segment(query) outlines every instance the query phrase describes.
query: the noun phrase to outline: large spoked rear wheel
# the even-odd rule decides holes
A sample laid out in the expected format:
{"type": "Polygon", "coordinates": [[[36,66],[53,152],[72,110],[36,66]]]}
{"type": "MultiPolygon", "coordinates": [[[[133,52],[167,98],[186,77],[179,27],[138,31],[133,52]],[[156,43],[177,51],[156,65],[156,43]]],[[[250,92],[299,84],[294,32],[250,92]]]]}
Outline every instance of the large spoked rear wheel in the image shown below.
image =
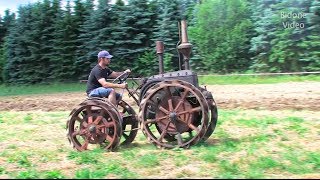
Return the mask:
{"type": "Polygon", "coordinates": [[[79,104],[79,108],[74,109],[71,113],[71,117],[67,124],[67,136],[69,140],[73,147],[79,151],[90,150],[95,148],[98,146],[107,150],[112,150],[116,148],[119,144],[122,132],[121,125],[122,127],[121,118],[115,107],[110,103],[97,99],[89,99],[79,104]]]}
{"type": "Polygon", "coordinates": [[[141,120],[143,132],[147,139],[159,147],[170,148],[180,147],[187,148],[199,142],[203,137],[207,131],[209,120],[208,114],[209,108],[207,102],[199,90],[191,84],[184,81],[174,80],[172,81],[164,81],[155,85],[147,91],[140,104],[139,119],[141,120]]]}

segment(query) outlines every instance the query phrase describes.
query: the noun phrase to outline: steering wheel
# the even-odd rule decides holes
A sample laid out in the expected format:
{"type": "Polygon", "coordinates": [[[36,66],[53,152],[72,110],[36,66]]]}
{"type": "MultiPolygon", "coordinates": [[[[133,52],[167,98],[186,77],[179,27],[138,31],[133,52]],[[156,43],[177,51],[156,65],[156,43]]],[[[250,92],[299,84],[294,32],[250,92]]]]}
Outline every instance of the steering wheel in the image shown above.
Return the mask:
{"type": "Polygon", "coordinates": [[[115,83],[117,80],[118,82],[116,83],[120,84],[121,84],[126,81],[126,80],[128,77],[130,73],[126,72],[125,72],[121,74],[112,81],[112,83],[115,83]]]}

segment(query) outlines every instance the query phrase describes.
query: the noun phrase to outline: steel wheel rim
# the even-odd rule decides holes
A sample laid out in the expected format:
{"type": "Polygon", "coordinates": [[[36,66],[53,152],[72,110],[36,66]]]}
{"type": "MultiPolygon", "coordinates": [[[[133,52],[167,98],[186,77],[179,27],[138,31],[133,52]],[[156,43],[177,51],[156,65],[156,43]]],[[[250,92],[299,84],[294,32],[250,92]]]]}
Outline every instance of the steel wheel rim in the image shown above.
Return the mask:
{"type": "Polygon", "coordinates": [[[209,107],[210,117],[210,121],[208,127],[208,129],[205,134],[203,138],[203,141],[206,141],[213,133],[215,129],[217,124],[218,114],[217,107],[215,101],[212,99],[208,99],[210,100],[207,100],[209,107]]]}
{"type": "Polygon", "coordinates": [[[140,107],[139,118],[142,122],[142,127],[143,132],[148,139],[150,141],[159,147],[171,148],[178,147],[189,147],[189,146],[197,143],[204,135],[207,129],[208,123],[208,105],[200,91],[195,87],[191,84],[183,81],[174,80],[176,81],[165,81],[157,84],[150,89],[146,94],[141,103],[140,107]],[[156,131],[152,130],[152,124],[156,124],[162,120],[169,118],[169,111],[159,105],[159,109],[165,113],[167,117],[160,118],[148,119],[148,115],[146,113],[146,109],[149,104],[156,103],[150,100],[152,98],[162,89],[166,88],[168,86],[171,93],[171,97],[173,97],[170,87],[178,87],[184,89],[184,94],[181,96],[182,102],[177,104],[172,103],[173,99],[169,97],[168,100],[169,108],[170,112],[173,112],[179,108],[189,93],[193,94],[199,103],[199,107],[192,108],[191,112],[175,112],[178,117],[178,121],[181,121],[181,115],[188,113],[195,113],[192,111],[201,111],[202,117],[200,126],[195,127],[192,122],[190,123],[183,121],[191,130],[190,132],[184,131],[179,132],[178,127],[180,126],[178,123],[174,122],[177,131],[175,135],[176,141],[170,142],[164,142],[163,140],[165,136],[169,134],[171,135],[174,133],[168,133],[167,128],[173,123],[171,120],[167,121],[166,126],[161,132],[158,130],[159,134],[153,133],[156,131]],[[193,131],[197,131],[190,139],[183,137],[183,133],[193,133],[193,131]]]}
{"type": "Polygon", "coordinates": [[[115,113],[109,109],[107,105],[100,103],[97,101],[92,101],[88,100],[80,104],[82,106],[72,113],[72,115],[68,123],[68,138],[74,147],[77,151],[82,151],[90,149],[92,144],[98,145],[103,148],[111,150],[115,148],[118,144],[120,140],[120,132],[121,134],[120,124],[115,113]],[[100,110],[98,115],[94,111],[98,110],[96,109],[100,110]],[[87,115],[83,116],[85,114],[83,110],[89,113],[87,115]],[[95,106],[95,110],[91,109],[95,106]],[[78,126],[75,125],[78,123],[78,126]],[[90,144],[90,148],[88,147],[90,144]]]}
{"type": "Polygon", "coordinates": [[[137,134],[138,130],[139,123],[137,119],[136,118],[136,114],[132,107],[128,105],[125,101],[122,100],[119,102],[118,109],[120,108],[120,112],[121,112],[123,116],[122,125],[122,137],[124,138],[124,142],[123,140],[120,145],[128,145],[133,142],[137,134]]]}

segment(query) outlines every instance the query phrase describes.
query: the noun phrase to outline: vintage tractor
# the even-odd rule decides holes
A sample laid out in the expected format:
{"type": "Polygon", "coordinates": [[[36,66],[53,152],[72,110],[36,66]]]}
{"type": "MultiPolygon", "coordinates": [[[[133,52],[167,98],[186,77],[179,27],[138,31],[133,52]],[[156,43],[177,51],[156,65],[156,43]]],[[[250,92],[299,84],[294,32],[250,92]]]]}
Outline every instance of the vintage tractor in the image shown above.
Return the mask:
{"type": "MultiPolygon", "coordinates": [[[[179,26],[180,43],[177,48],[179,52],[183,57],[183,61],[179,61],[179,71],[170,72],[164,73],[163,60],[164,44],[160,41],[156,41],[156,51],[158,55],[159,63],[159,74],[146,78],[142,78],[135,89],[127,89],[130,98],[131,96],[139,107],[139,112],[137,115],[134,110],[129,104],[121,99],[116,107],[105,98],[88,98],[73,109],[67,122],[67,135],[68,139],[75,149],[81,151],[91,149],[97,145],[108,150],[112,150],[116,148],[120,145],[127,145],[134,141],[139,129],[141,129],[143,133],[150,142],[161,148],[173,148],[177,147],[186,148],[196,144],[201,141],[206,141],[214,131],[217,123],[217,106],[213,98],[212,93],[199,86],[197,74],[190,70],[189,61],[192,45],[188,42],[186,21],[182,20],[179,26]]],[[[130,74],[125,73],[114,79],[113,82],[124,83],[130,74]]]]}

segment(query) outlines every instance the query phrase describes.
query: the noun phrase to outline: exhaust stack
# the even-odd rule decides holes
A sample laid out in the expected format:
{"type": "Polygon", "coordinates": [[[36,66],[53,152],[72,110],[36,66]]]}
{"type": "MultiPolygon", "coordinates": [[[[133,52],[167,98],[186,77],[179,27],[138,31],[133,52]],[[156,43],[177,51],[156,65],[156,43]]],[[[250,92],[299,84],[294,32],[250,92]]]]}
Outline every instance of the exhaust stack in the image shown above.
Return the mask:
{"type": "Polygon", "coordinates": [[[182,20],[181,23],[181,43],[178,47],[178,51],[183,55],[183,64],[184,70],[190,70],[189,59],[190,61],[190,56],[192,48],[192,44],[188,42],[187,28],[187,24],[185,20],[182,20]]]}
{"type": "Polygon", "coordinates": [[[161,41],[156,41],[156,52],[158,56],[159,64],[159,74],[163,74],[164,72],[163,56],[164,50],[164,43],[161,41]]]}

